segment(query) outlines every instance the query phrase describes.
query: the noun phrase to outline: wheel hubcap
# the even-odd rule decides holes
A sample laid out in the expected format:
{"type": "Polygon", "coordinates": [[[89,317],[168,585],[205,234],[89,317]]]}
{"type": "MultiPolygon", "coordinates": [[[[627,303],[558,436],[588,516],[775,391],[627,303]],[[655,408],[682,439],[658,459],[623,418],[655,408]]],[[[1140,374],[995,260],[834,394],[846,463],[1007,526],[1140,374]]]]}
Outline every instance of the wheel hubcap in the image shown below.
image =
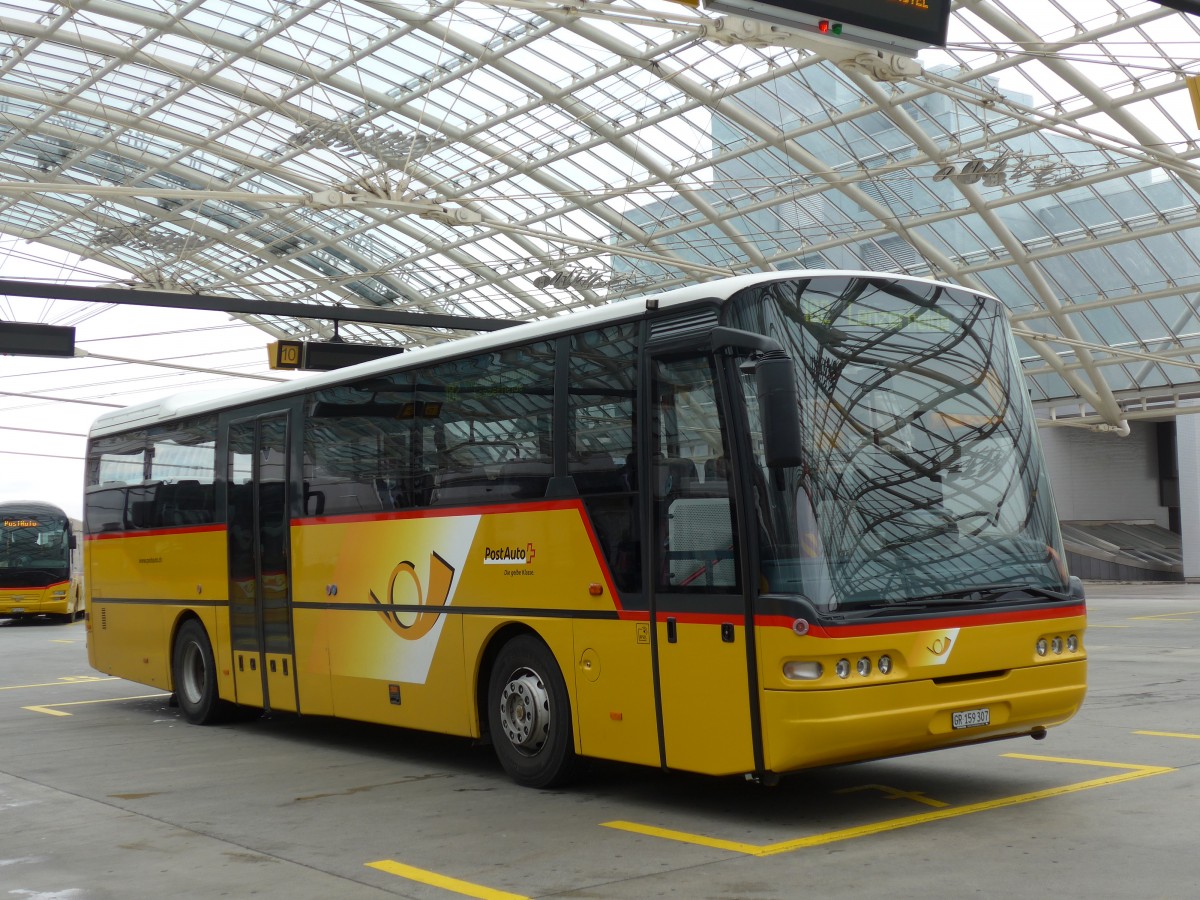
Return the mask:
{"type": "Polygon", "coordinates": [[[198,704],[202,699],[206,673],[204,657],[199,647],[193,643],[189,643],[185,646],[181,670],[181,682],[178,688],[185,701],[191,705],[198,704]]]}
{"type": "Polygon", "coordinates": [[[503,730],[513,746],[526,755],[536,754],[544,744],[549,734],[550,720],[550,708],[549,695],[541,678],[534,672],[528,669],[521,669],[511,675],[500,696],[500,719],[503,730]]]}

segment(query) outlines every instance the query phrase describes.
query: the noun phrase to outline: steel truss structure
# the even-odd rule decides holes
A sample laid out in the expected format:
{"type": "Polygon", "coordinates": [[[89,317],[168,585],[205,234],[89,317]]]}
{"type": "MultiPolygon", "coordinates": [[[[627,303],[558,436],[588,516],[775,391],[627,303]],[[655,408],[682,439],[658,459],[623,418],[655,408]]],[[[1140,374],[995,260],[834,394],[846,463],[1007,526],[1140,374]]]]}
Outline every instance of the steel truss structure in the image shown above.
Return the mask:
{"type": "MultiPolygon", "coordinates": [[[[119,268],[131,288],[313,304],[332,308],[329,319],[238,313],[275,338],[329,338],[338,307],[494,319],[529,319],[725,274],[788,268],[870,268],[932,276],[995,292],[1010,307],[1033,397],[1046,422],[1128,431],[1128,421],[1200,409],[1200,272],[1200,122],[1194,122],[1186,76],[1200,73],[1200,18],[1156,3],[1127,0],[960,0],[953,10],[948,46],[909,59],[665,2],[513,2],[348,0],[23,0],[0,3],[0,231],[119,268]]],[[[409,345],[452,339],[466,329],[432,326],[343,321],[344,338],[409,345]]]]}

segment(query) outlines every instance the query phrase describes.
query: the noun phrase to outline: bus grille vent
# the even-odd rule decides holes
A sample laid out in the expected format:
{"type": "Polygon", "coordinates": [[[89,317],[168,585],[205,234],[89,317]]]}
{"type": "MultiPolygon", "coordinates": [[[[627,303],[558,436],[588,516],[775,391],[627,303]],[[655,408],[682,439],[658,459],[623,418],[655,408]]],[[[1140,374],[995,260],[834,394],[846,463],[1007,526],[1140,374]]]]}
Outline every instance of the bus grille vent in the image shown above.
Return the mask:
{"type": "Polygon", "coordinates": [[[718,314],[716,309],[711,307],[698,310],[679,316],[651,322],[649,340],[653,342],[669,340],[695,332],[700,332],[709,330],[718,324],[718,314]]]}
{"type": "Polygon", "coordinates": [[[1008,675],[1011,670],[997,670],[984,672],[968,673],[931,679],[933,683],[939,685],[952,684],[964,682],[983,680],[988,680],[1005,677],[1008,675]]]}
{"type": "Polygon", "coordinates": [[[106,630],[107,626],[107,607],[100,607],[100,624],[101,630],[106,630]]]}

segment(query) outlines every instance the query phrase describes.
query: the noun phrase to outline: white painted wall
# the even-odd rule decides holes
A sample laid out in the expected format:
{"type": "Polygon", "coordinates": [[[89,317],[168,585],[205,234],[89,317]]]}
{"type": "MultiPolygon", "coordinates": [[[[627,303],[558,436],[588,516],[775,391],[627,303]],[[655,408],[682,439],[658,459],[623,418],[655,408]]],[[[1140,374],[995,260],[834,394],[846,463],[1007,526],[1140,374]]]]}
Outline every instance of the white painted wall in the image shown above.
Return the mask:
{"type": "Polygon", "coordinates": [[[1155,427],[1152,423],[1131,423],[1131,433],[1122,439],[1111,434],[1064,427],[1041,428],[1039,433],[1047,461],[1048,471],[1060,521],[1142,521],[1168,527],[1168,509],[1159,505],[1157,450],[1155,427]]]}

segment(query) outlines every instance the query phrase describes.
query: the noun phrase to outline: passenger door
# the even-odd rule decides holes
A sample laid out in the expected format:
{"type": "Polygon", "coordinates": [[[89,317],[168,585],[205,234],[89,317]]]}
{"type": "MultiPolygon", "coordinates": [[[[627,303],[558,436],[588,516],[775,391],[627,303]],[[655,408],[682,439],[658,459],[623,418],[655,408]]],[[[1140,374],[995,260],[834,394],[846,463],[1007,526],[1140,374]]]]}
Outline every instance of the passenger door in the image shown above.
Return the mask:
{"type": "Polygon", "coordinates": [[[650,505],[650,601],[657,675],[657,692],[666,766],[708,773],[725,774],[755,771],[747,602],[743,586],[728,437],[712,355],[660,355],[650,358],[650,422],[647,492],[650,505]]]}
{"type": "Polygon", "coordinates": [[[237,702],[260,707],[264,709],[298,710],[291,608],[290,550],[290,411],[273,410],[227,422],[227,503],[230,609],[230,624],[237,702]]]}

